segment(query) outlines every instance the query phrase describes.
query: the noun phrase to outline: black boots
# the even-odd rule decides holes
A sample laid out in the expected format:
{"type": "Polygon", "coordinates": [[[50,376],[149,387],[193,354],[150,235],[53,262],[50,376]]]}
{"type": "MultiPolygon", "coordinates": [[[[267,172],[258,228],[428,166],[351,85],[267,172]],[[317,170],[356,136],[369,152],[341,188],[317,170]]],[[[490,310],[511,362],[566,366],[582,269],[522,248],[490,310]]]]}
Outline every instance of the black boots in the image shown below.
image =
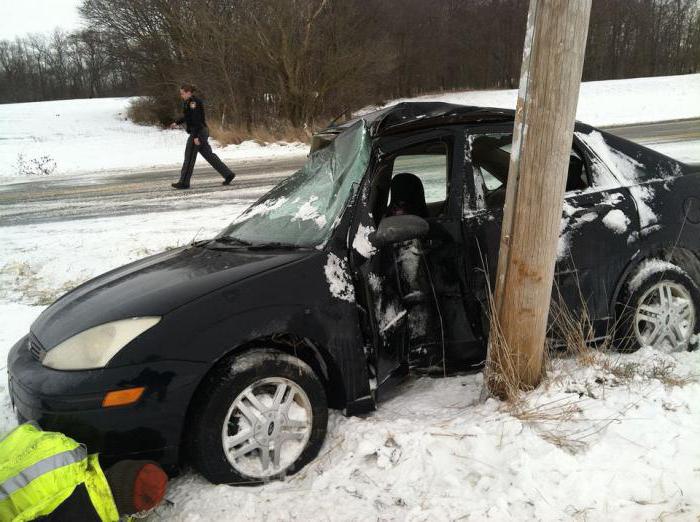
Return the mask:
{"type": "Polygon", "coordinates": [[[224,182],[223,180],[222,185],[226,186],[230,184],[235,177],[235,173],[231,173],[230,175],[225,177],[224,182]]]}
{"type": "Polygon", "coordinates": [[[172,183],[171,186],[176,189],[189,189],[189,184],[184,184],[180,182],[176,182],[178,183],[172,183]]]}

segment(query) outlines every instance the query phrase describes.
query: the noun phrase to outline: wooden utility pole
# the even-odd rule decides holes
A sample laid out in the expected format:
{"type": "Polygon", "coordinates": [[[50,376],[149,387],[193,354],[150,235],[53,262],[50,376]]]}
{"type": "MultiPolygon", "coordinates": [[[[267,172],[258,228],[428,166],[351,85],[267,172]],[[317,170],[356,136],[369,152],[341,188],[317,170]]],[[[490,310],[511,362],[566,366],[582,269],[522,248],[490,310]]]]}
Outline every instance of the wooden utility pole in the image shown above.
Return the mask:
{"type": "Polygon", "coordinates": [[[513,387],[526,388],[536,386],[541,379],[546,330],[550,304],[564,194],[590,14],[591,0],[530,0],[504,211],[494,299],[487,369],[487,378],[491,391],[501,396],[508,395],[513,387]]]}

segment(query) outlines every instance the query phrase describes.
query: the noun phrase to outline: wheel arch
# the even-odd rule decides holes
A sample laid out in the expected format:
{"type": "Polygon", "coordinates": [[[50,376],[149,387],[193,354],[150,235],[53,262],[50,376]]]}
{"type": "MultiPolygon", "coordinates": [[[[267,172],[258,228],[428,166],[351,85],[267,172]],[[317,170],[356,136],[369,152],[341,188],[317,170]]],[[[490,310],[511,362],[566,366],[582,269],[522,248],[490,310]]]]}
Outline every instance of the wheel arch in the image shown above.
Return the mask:
{"type": "Polygon", "coordinates": [[[329,408],[344,409],[347,403],[347,398],[340,369],[330,352],[320,344],[306,337],[286,332],[276,334],[261,336],[242,343],[224,352],[212,362],[206,372],[202,374],[188,403],[185,419],[189,419],[192,413],[191,407],[210,374],[224,359],[260,348],[272,348],[295,357],[309,365],[322,383],[327,399],[329,408]]]}
{"type": "Polygon", "coordinates": [[[698,253],[688,246],[679,244],[673,245],[656,244],[639,250],[628,263],[618,279],[611,297],[609,304],[609,308],[611,317],[615,317],[618,311],[618,304],[625,285],[643,261],[653,258],[661,259],[675,264],[687,272],[690,277],[700,286],[700,257],[698,253]]]}

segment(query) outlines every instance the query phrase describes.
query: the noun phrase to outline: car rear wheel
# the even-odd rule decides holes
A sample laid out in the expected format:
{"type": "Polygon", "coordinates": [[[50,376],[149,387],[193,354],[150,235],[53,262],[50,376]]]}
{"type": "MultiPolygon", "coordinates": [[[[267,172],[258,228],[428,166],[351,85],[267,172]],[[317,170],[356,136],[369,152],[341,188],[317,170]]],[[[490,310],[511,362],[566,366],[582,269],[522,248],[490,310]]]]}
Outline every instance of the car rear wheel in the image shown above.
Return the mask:
{"type": "Polygon", "coordinates": [[[191,462],[211,483],[257,484],[295,473],[316,456],[325,438],[328,414],[324,388],[312,369],[303,361],[275,349],[258,349],[223,360],[208,376],[193,404],[193,433],[188,443],[191,462]]]}
{"type": "Polygon", "coordinates": [[[619,350],[625,352],[633,352],[644,346],[667,351],[693,348],[694,337],[700,325],[698,314],[700,310],[700,291],[697,285],[683,269],[666,261],[651,260],[644,263],[626,285],[619,306],[621,312],[617,327],[616,345],[619,350]]]}

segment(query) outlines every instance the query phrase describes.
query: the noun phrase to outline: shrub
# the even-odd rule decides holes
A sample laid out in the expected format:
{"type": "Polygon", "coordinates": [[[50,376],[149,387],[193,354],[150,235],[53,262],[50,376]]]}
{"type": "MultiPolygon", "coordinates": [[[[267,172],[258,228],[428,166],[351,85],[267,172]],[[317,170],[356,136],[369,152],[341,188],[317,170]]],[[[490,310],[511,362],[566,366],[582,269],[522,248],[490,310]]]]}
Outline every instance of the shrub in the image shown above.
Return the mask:
{"type": "Polygon", "coordinates": [[[47,155],[42,155],[37,157],[29,158],[25,157],[25,155],[21,153],[17,155],[16,168],[18,172],[21,176],[44,176],[52,174],[56,170],[57,165],[54,159],[47,155]]]}
{"type": "Polygon", "coordinates": [[[177,111],[175,104],[168,99],[164,100],[160,98],[150,97],[138,97],[131,101],[127,110],[127,115],[129,119],[135,123],[143,125],[156,125],[167,126],[172,122],[177,111]]]}

